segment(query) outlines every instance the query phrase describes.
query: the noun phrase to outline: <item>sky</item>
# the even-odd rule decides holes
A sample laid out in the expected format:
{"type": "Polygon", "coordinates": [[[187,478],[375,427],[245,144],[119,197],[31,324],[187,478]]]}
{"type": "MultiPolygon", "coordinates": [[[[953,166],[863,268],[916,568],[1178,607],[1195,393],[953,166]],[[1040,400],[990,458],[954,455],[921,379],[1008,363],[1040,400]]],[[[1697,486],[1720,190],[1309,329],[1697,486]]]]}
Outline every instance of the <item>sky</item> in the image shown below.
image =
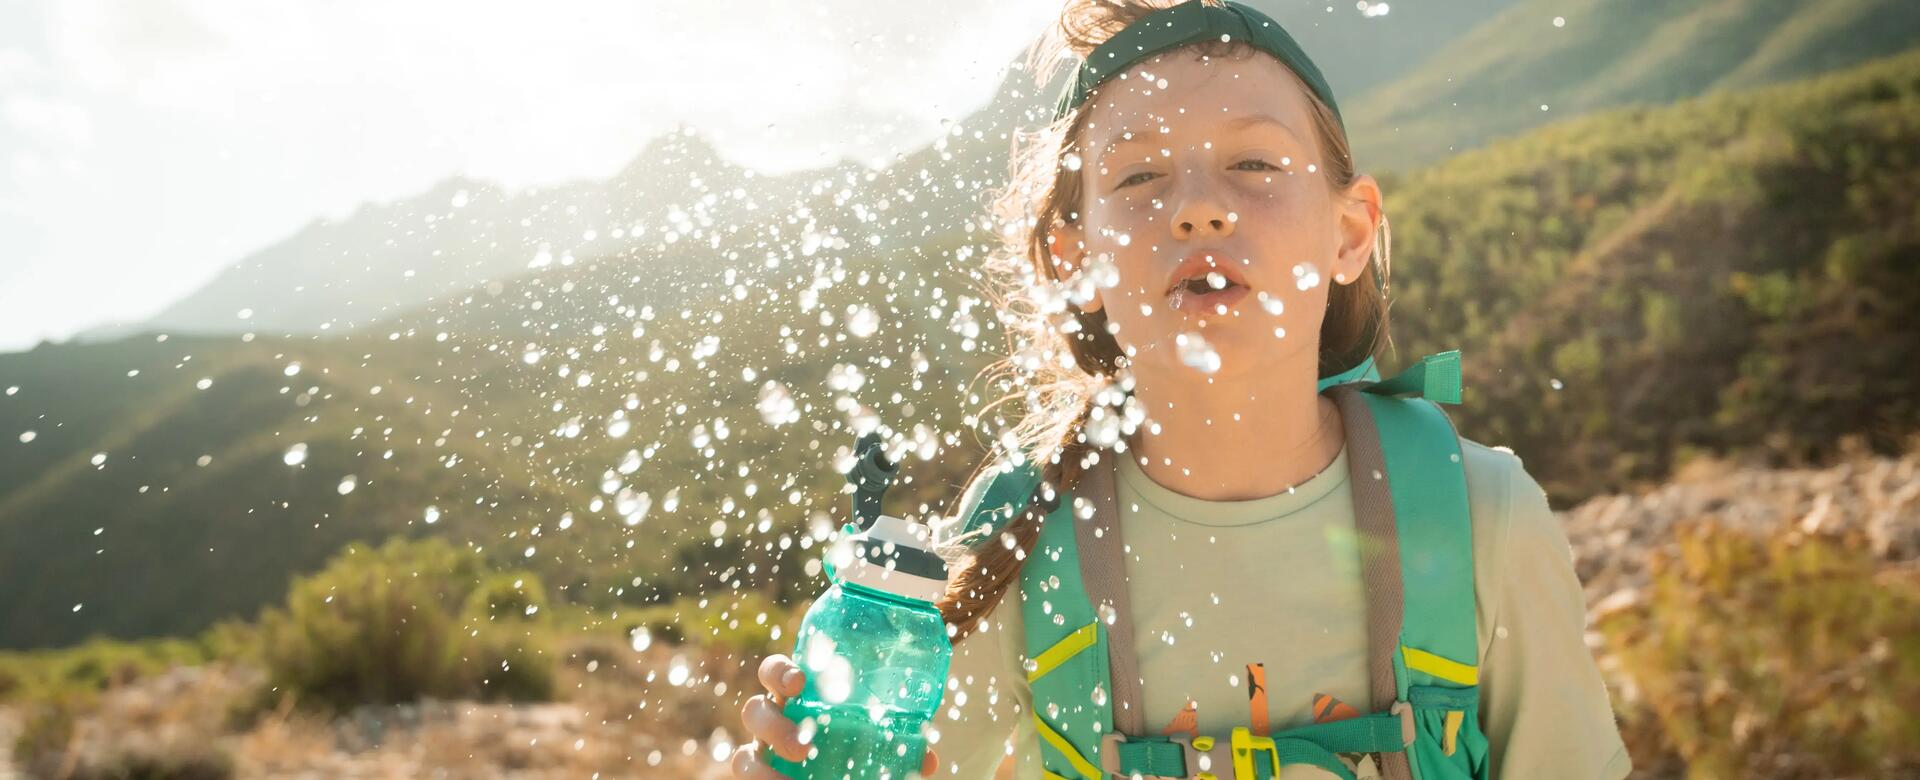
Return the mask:
{"type": "Polygon", "coordinates": [[[689,124],[738,164],[773,173],[826,165],[844,157],[877,163],[938,137],[941,119],[958,119],[988,100],[1007,66],[1058,11],[1058,0],[915,3],[843,0],[699,2],[568,0],[552,3],[326,0],[0,0],[0,352],[19,350],[105,322],[139,320],[204,283],[222,268],[322,217],[343,218],[359,204],[403,198],[457,174],[518,188],[612,175],[657,134],[689,124]]]}

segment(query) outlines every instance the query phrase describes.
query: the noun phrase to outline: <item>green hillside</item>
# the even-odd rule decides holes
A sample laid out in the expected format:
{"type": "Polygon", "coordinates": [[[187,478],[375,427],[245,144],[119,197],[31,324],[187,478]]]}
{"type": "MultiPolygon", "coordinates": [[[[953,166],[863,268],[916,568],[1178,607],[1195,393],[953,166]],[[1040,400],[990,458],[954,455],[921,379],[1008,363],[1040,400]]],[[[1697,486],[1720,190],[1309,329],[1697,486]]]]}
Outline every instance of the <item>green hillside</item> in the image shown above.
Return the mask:
{"type": "Polygon", "coordinates": [[[1412,355],[1460,344],[1466,348],[1469,392],[1459,416],[1465,430],[1514,447],[1559,500],[1666,477],[1672,465],[1694,452],[1761,455],[1783,463],[1822,457],[1844,436],[1859,435],[1889,453],[1920,421],[1920,139],[1920,52],[1822,78],[1753,92],[1698,99],[1669,108],[1623,111],[1550,127],[1387,184],[1396,235],[1395,334],[1412,355]]]}
{"type": "Polygon", "coordinates": [[[892,512],[916,511],[949,498],[985,450],[959,417],[962,394],[996,335],[985,312],[957,307],[965,279],[928,255],[911,278],[871,254],[825,253],[737,279],[754,294],[737,298],[729,274],[706,273],[726,259],[688,250],[679,275],[644,272],[623,258],[584,263],[483,287],[347,337],[131,338],[113,343],[53,346],[0,357],[0,377],[16,390],[0,401],[0,593],[0,647],[62,645],[96,633],[125,637],[183,633],[282,599],[289,573],[314,571],[345,543],[402,535],[443,535],[479,547],[497,563],[535,570],[568,600],[601,605],[650,602],[734,582],[745,588],[801,586],[799,535],[828,526],[845,501],[833,457],[852,442],[850,398],[857,397],[934,460],[911,457],[892,512]],[[788,389],[799,421],[770,426],[759,409],[768,381],[788,389]],[[847,310],[857,304],[876,312],[875,333],[849,337],[847,310]]]}
{"type": "MultiPolygon", "coordinates": [[[[600,609],[763,587],[788,600],[815,588],[802,566],[814,538],[845,511],[837,457],[852,440],[853,419],[870,415],[895,429],[908,480],[891,497],[896,514],[941,508],[1005,421],[970,417],[1007,390],[973,381],[1003,338],[973,289],[978,244],[960,238],[904,252],[871,250],[828,235],[750,252],[684,246],[652,264],[619,255],[555,266],[474,289],[340,338],[137,338],[106,344],[49,346],[1,360],[0,452],[0,647],[67,645],[90,634],[175,635],[282,600],[289,574],[314,571],[346,542],[400,535],[443,535],[544,579],[556,598],[600,609]],[[306,444],[304,461],[287,463],[293,445],[306,444]]],[[[1914,361],[1920,352],[1920,55],[1907,55],[1808,82],[1559,124],[1385,183],[1396,235],[1394,367],[1407,356],[1459,346],[1466,354],[1468,398],[1454,416],[1468,437],[1515,448],[1560,503],[1662,476],[1693,452],[1815,459],[1849,433],[1890,444],[1920,428],[1914,361]]]]}
{"type": "Polygon", "coordinates": [[[1361,95],[1347,111],[1357,157],[1368,167],[1403,169],[1564,118],[1628,104],[1660,104],[1717,91],[1759,86],[1818,74],[1911,49],[1920,43],[1920,4],[1899,0],[1682,0],[1671,2],[1634,2],[1630,0],[1569,0],[1518,3],[1455,40],[1409,74],[1361,95]]]}

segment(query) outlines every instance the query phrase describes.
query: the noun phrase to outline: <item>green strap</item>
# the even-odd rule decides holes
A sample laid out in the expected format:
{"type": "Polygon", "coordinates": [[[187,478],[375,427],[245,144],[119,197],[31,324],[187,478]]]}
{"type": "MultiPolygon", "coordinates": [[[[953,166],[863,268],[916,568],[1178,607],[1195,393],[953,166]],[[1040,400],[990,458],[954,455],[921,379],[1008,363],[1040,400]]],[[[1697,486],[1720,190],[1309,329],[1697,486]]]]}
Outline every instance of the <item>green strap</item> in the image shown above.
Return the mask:
{"type": "Polygon", "coordinates": [[[1378,381],[1379,377],[1377,366],[1374,358],[1368,357],[1359,364],[1335,375],[1318,379],[1316,392],[1321,392],[1332,386],[1357,381],[1378,381]]]}
{"type": "MultiPolygon", "coordinates": [[[[1312,742],[1289,737],[1275,737],[1274,741],[1276,758],[1281,766],[1305,764],[1318,767],[1344,780],[1357,780],[1355,774],[1332,752],[1312,742]]],[[[1270,777],[1266,763],[1254,763],[1257,778],[1270,777]]]]}
{"type": "Polygon", "coordinates": [[[1419,397],[1439,403],[1460,404],[1462,378],[1459,350],[1453,350],[1427,356],[1395,376],[1367,387],[1365,391],[1379,395],[1397,397],[1419,397]]]}
{"type": "Polygon", "coordinates": [[[1139,774],[1146,777],[1188,777],[1192,772],[1185,765],[1184,751],[1181,744],[1166,737],[1147,737],[1120,742],[1116,746],[1119,773],[1123,775],[1139,774]]]}
{"type": "Polygon", "coordinates": [[[1364,753],[1399,752],[1406,747],[1402,735],[1403,722],[1401,716],[1385,712],[1377,712],[1332,722],[1311,724],[1281,731],[1271,735],[1277,740],[1282,737],[1309,742],[1333,753],[1364,753]]]}

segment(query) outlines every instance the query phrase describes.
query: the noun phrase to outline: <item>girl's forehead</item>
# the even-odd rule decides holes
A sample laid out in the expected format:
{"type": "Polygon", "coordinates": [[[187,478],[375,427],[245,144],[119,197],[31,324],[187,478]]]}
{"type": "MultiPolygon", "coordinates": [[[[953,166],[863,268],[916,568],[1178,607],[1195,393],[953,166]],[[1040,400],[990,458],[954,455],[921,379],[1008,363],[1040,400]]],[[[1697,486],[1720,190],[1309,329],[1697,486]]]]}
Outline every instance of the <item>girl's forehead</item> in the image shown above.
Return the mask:
{"type": "Polygon", "coordinates": [[[1312,123],[1305,87],[1278,60],[1258,51],[1249,56],[1204,58],[1191,51],[1178,50],[1154,56],[1103,82],[1091,106],[1083,142],[1095,154],[1122,141],[1136,139],[1141,135],[1208,135],[1276,123],[1296,137],[1306,138],[1312,123]]]}

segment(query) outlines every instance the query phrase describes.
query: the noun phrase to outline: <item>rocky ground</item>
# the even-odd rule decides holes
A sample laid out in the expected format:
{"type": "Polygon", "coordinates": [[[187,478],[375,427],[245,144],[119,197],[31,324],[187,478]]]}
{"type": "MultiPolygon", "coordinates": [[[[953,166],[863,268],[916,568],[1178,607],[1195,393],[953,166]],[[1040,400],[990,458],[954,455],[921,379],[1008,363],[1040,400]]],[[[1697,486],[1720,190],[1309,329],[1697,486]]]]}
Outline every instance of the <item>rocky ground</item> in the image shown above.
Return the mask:
{"type": "Polygon", "coordinates": [[[1597,614],[1633,603],[1647,583],[1649,552],[1670,547],[1677,524],[1708,520],[1761,533],[1790,525],[1806,533],[1859,531],[1866,534],[1876,554],[1889,563],[1901,565],[1920,563],[1920,446],[1899,457],[1879,457],[1859,452],[1830,467],[1809,469],[1748,469],[1706,460],[1691,465],[1669,483],[1648,493],[1594,498],[1561,514],[1590,603],[1597,614]]]}

